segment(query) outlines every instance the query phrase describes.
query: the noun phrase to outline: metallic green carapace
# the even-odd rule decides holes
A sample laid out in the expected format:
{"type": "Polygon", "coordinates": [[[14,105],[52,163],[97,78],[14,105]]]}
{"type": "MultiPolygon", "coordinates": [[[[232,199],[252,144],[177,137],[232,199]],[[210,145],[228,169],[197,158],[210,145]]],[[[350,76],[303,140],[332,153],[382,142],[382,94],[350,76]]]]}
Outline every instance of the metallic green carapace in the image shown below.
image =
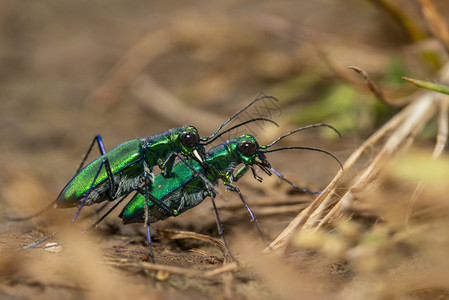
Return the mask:
{"type": "Polygon", "coordinates": [[[169,176],[177,154],[202,160],[204,149],[200,142],[197,130],[192,126],[183,126],[147,138],[132,140],[122,144],[96,159],[87,165],[74,176],[58,196],[56,203],[58,208],[78,206],[84,198],[84,204],[89,205],[107,200],[114,200],[134,190],[143,183],[144,172],[152,173],[152,168],[156,165],[160,167],[165,176],[169,176]],[[109,177],[106,166],[105,158],[111,173],[109,177]]]}
{"type": "MultiPolygon", "coordinates": [[[[165,177],[160,174],[156,175],[150,191],[149,200],[150,214],[149,212],[150,222],[164,219],[170,216],[170,212],[164,212],[164,209],[156,205],[156,203],[162,203],[173,211],[176,211],[178,214],[200,203],[202,200],[197,193],[203,191],[202,187],[204,184],[201,178],[196,176],[192,170],[182,162],[175,164],[171,177],[165,177]],[[186,197],[182,196],[187,193],[186,197]],[[195,191],[189,190],[193,188],[195,191]]],[[[127,223],[144,221],[144,210],[145,196],[141,194],[137,194],[127,205],[123,212],[123,218],[127,220],[127,223]],[[136,196],[143,201],[135,201],[136,196]]],[[[199,172],[203,171],[199,163],[193,162],[192,166],[199,172]]]]}
{"type": "MultiPolygon", "coordinates": [[[[229,189],[235,189],[231,182],[238,180],[246,171],[249,166],[256,165],[260,165],[265,168],[269,167],[269,164],[262,153],[258,152],[259,146],[254,137],[250,135],[244,135],[237,138],[232,138],[208,151],[205,155],[204,164],[193,162],[192,166],[195,170],[195,174],[184,162],[177,162],[174,167],[172,177],[165,177],[160,174],[156,175],[149,194],[149,223],[164,219],[174,214],[157,204],[161,203],[171,211],[175,211],[179,214],[201,203],[210,193],[204,178],[216,186],[220,178],[229,189]],[[239,163],[245,164],[235,175],[232,174],[239,163]],[[259,157],[261,161],[255,161],[259,157]]],[[[143,192],[135,195],[125,207],[120,216],[125,224],[137,222],[144,222],[145,200],[145,196],[143,192]]]]}

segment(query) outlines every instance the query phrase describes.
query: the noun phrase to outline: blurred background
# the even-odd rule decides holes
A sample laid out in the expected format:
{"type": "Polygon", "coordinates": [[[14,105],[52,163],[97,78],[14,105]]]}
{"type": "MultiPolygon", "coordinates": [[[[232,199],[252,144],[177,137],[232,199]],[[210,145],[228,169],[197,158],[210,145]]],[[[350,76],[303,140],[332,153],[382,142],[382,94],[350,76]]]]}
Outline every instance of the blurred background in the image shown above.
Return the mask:
{"type": "MultiPolygon", "coordinates": [[[[341,140],[329,130],[314,130],[285,139],[284,145],[320,147],[332,152],[343,161],[366,138],[395,114],[417,89],[402,80],[401,76],[430,79],[448,58],[445,51],[432,36],[418,2],[409,0],[229,1],[58,1],[52,0],[24,1],[2,0],[0,4],[0,191],[0,211],[2,215],[26,215],[39,209],[54,199],[71,177],[95,135],[101,134],[108,150],[128,140],[145,137],[185,124],[197,126],[201,136],[208,136],[231,115],[261,94],[273,95],[279,102],[257,106],[242,117],[242,121],[252,117],[269,116],[280,124],[280,129],[268,124],[251,126],[246,129],[257,135],[261,143],[267,144],[280,135],[297,127],[317,123],[328,123],[339,129],[345,137],[341,140]],[[367,89],[362,78],[346,67],[356,66],[366,71],[382,90],[390,104],[382,103],[367,89]]],[[[280,152],[269,156],[271,164],[297,183],[313,191],[323,189],[340,168],[331,159],[312,152],[280,152]]],[[[268,178],[260,185],[249,174],[239,186],[250,203],[256,204],[262,197],[300,204],[312,200],[309,195],[298,195],[286,186],[279,187],[277,180],[268,178]]],[[[2,222],[0,248],[9,251],[50,233],[45,220],[22,224],[2,222]]],[[[216,229],[210,203],[204,204],[185,214],[155,227],[191,230],[213,235],[216,229]],[[203,216],[206,223],[199,223],[198,216],[203,216]]],[[[298,212],[265,212],[259,207],[263,230],[272,240],[298,212]]],[[[236,218],[233,212],[240,202],[230,194],[231,203],[219,204],[228,208],[226,228],[231,232],[244,230],[255,234],[245,210],[236,218]]],[[[112,214],[104,227],[106,231],[122,234],[141,230],[140,226],[121,227],[116,212],[112,214]]],[[[19,283],[12,284],[7,273],[1,286],[5,296],[13,297],[19,283]]],[[[421,146],[431,145],[436,130],[432,124],[422,133],[421,146]]],[[[442,18],[449,19],[449,1],[434,0],[442,18]]],[[[14,273],[18,282],[33,275],[24,276],[14,273]]],[[[35,290],[29,287],[21,296],[26,297],[35,290]]],[[[192,295],[208,295],[193,289],[192,295]]],[[[40,287],[41,296],[50,290],[40,287]]],[[[63,211],[62,215],[70,217],[73,213],[63,211]]],[[[254,295],[252,291],[241,295],[254,295]]],[[[92,159],[97,155],[95,148],[92,159]]],[[[3,264],[4,269],[12,266],[3,264]]]]}

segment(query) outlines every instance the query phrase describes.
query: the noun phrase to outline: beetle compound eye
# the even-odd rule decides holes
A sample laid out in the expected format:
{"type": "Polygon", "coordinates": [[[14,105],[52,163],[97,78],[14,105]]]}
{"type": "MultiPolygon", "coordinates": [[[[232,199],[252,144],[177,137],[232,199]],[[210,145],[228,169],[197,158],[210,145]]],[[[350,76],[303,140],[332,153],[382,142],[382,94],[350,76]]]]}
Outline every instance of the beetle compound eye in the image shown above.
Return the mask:
{"type": "Polygon", "coordinates": [[[256,143],[255,143],[252,141],[243,141],[238,143],[238,149],[243,155],[247,156],[251,156],[256,153],[256,143]]]}
{"type": "Polygon", "coordinates": [[[187,131],[189,132],[184,132],[180,134],[180,140],[183,145],[187,147],[191,147],[198,143],[198,137],[196,133],[191,131],[187,131]]]}

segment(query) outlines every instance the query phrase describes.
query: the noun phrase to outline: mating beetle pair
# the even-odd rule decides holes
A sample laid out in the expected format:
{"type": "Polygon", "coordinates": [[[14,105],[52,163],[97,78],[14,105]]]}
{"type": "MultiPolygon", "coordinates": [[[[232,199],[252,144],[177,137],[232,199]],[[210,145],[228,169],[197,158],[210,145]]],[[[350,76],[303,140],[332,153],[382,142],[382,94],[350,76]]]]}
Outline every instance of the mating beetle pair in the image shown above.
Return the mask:
{"type": "Polygon", "coordinates": [[[165,177],[161,174],[156,175],[150,191],[146,188],[135,195],[124,208],[120,215],[124,224],[139,222],[145,222],[151,252],[151,240],[149,228],[150,223],[165,219],[171,216],[175,216],[201,203],[206,197],[210,196],[213,204],[220,231],[227,248],[227,243],[223,234],[223,230],[214,199],[214,192],[211,187],[217,185],[220,178],[227,189],[237,193],[250,215],[259,233],[263,237],[262,233],[251,210],[244,199],[239,189],[232,183],[239,180],[250,168],[256,180],[262,181],[262,178],[257,175],[254,166],[258,167],[269,175],[276,174],[280,179],[284,180],[296,188],[306,192],[308,191],[300,188],[286,179],[279,172],[272,168],[265,155],[266,153],[289,149],[301,149],[316,150],[330,155],[340,163],[334,155],[324,150],[306,147],[286,147],[274,149],[268,149],[281,139],[294,132],[314,127],[329,127],[337,131],[332,127],[323,123],[301,128],[282,136],[269,145],[260,145],[252,135],[243,135],[239,137],[230,139],[221,144],[214,147],[207,152],[203,163],[194,162],[190,164],[182,160],[177,162],[173,168],[173,177],[165,177]],[[234,171],[239,164],[244,164],[235,174],[234,171]]]}
{"type": "MultiPolygon", "coordinates": [[[[319,124],[301,128],[283,135],[270,144],[265,146],[259,144],[253,136],[247,135],[230,139],[206,152],[203,147],[228,131],[254,121],[268,121],[278,125],[269,119],[257,118],[237,125],[219,134],[222,127],[255,102],[268,98],[276,100],[274,97],[264,96],[256,99],[227,120],[208,138],[200,138],[196,129],[192,126],[177,128],[146,138],[126,142],[106,153],[102,140],[99,136],[94,139],[77,172],[62,191],[55,202],[58,208],[78,206],[78,209],[71,222],[75,221],[84,205],[89,205],[107,200],[115,200],[122,197],[113,207],[94,224],[88,230],[94,227],[116,207],[132,192],[137,191],[136,195],[127,204],[120,215],[124,223],[144,222],[146,226],[151,257],[153,258],[149,225],[153,222],[177,215],[201,203],[207,196],[211,197],[221,234],[224,234],[214,200],[216,192],[215,186],[220,178],[229,190],[237,192],[254,222],[255,218],[239,190],[233,183],[251,169],[256,180],[262,180],[255,172],[254,166],[258,166],[270,176],[273,172],[282,179],[298,188],[270,166],[264,153],[288,149],[304,149],[320,151],[332,156],[341,164],[335,156],[324,150],[306,147],[287,147],[268,150],[281,139],[295,132],[314,127],[326,126],[338,132],[334,127],[323,124],[319,124]],[[101,156],[83,168],[82,167],[96,140],[100,148],[101,156]],[[152,168],[157,165],[161,169],[161,173],[154,176],[152,168]],[[235,168],[242,162],[243,166],[233,175],[235,168]]],[[[32,248],[46,238],[27,246],[32,248]]]]}

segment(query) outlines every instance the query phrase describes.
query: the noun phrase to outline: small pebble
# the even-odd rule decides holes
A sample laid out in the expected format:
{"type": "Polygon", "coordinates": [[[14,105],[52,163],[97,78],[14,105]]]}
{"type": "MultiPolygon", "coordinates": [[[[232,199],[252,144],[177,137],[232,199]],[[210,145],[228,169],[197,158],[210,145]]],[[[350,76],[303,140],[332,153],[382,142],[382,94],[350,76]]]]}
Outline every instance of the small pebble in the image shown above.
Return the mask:
{"type": "Polygon", "coordinates": [[[51,242],[53,243],[48,243],[46,244],[44,249],[49,252],[56,253],[58,253],[62,251],[62,246],[60,245],[57,244],[59,243],[51,242]]]}
{"type": "Polygon", "coordinates": [[[170,273],[166,271],[161,270],[159,271],[158,271],[156,275],[156,279],[160,281],[166,281],[169,277],[170,273]]]}

